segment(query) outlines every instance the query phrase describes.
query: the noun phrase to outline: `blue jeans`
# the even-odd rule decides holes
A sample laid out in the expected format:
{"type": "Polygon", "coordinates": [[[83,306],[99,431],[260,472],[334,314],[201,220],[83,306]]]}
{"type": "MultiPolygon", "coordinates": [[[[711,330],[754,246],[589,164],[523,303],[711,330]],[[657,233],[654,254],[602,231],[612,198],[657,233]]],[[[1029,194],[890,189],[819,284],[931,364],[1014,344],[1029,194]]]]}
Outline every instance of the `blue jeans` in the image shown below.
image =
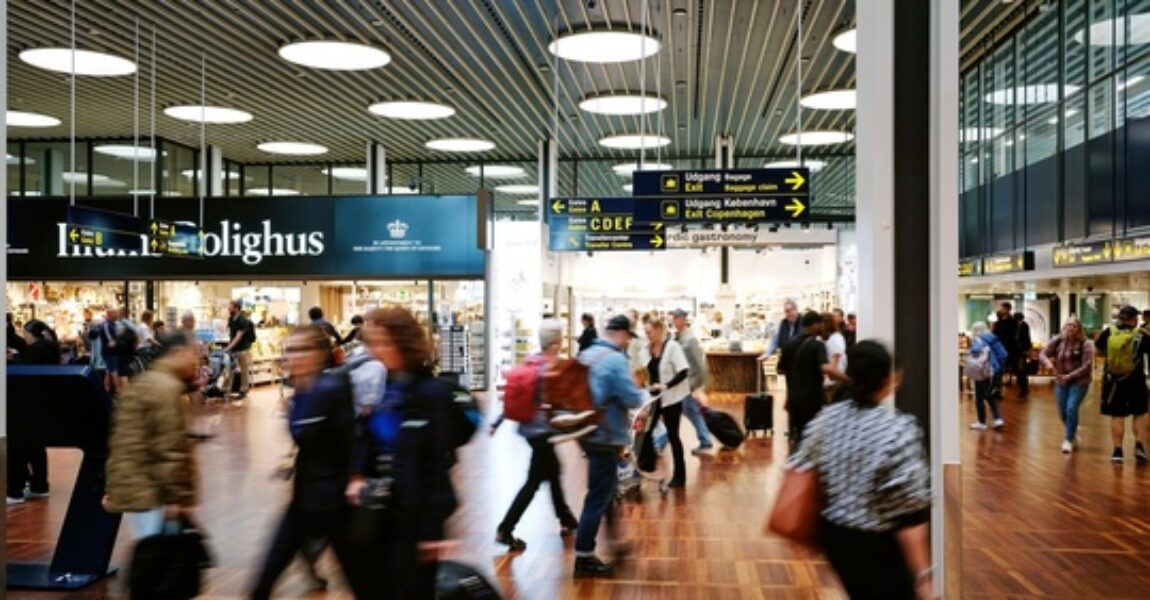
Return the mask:
{"type": "Polygon", "coordinates": [[[614,507],[615,495],[618,482],[617,473],[619,454],[618,449],[599,447],[585,447],[588,463],[587,492],[577,530],[575,549],[577,556],[593,556],[596,545],[596,541],[601,521],[606,518],[610,534],[614,526],[616,517],[614,507]]]}
{"type": "Polygon", "coordinates": [[[1056,385],[1056,392],[1059,414],[1065,426],[1065,440],[1072,443],[1075,439],[1079,420],[1079,409],[1090,386],[1072,383],[1067,385],[1056,385]]]}
{"type": "MultiPolygon", "coordinates": [[[[713,445],[709,432],[702,414],[701,407],[693,395],[688,395],[682,402],[684,415],[696,430],[700,446],[704,448],[712,447],[713,445]]],[[[661,453],[668,443],[668,434],[664,432],[655,437],[654,443],[657,451],[661,453]]]]}
{"type": "Polygon", "coordinates": [[[985,403],[989,404],[995,419],[1001,419],[1001,415],[998,402],[990,395],[992,390],[993,384],[991,379],[984,381],[975,381],[975,398],[977,414],[979,423],[986,424],[986,412],[985,403]]]}

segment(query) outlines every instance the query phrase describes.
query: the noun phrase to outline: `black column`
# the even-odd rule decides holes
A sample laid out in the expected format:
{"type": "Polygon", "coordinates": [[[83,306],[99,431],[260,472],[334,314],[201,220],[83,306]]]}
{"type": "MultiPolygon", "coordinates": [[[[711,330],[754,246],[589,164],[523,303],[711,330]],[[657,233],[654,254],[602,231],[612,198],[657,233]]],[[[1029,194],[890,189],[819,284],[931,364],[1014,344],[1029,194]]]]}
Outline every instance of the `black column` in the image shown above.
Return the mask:
{"type": "Polygon", "coordinates": [[[954,319],[953,315],[931,315],[930,264],[931,159],[930,114],[930,40],[932,3],[919,0],[896,0],[894,31],[894,168],[894,243],[895,345],[904,380],[895,402],[900,409],[916,416],[927,438],[925,446],[930,447],[930,379],[933,345],[928,324],[935,319],[954,319]]]}

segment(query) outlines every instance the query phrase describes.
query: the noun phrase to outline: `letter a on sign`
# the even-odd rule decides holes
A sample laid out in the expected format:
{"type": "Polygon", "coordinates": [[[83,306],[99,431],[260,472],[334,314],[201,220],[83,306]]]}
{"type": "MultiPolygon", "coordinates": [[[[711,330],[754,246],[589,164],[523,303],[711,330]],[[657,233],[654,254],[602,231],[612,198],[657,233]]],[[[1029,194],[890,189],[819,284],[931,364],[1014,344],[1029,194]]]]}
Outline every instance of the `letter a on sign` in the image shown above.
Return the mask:
{"type": "Polygon", "coordinates": [[[593,200],[590,212],[594,213],[598,213],[601,212],[601,206],[599,200],[593,200]]]}

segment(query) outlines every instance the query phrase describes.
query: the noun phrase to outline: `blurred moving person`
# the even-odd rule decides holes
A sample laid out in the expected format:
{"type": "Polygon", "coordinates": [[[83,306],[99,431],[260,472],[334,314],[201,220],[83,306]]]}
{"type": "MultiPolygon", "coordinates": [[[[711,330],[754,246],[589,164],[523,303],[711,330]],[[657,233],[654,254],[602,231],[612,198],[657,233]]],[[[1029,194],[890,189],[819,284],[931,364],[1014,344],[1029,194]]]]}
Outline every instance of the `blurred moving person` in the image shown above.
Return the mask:
{"type": "Polygon", "coordinates": [[[109,394],[116,397],[120,390],[120,381],[119,377],[120,367],[119,353],[116,344],[119,313],[118,309],[110,308],[105,313],[104,319],[98,326],[96,338],[99,349],[99,355],[105,371],[105,386],[109,394]]]}
{"type": "MultiPolygon", "coordinates": [[[[565,499],[561,479],[561,464],[550,439],[556,432],[549,424],[547,411],[537,410],[532,421],[518,424],[518,433],[527,440],[532,452],[527,479],[512,503],[497,530],[496,542],[507,546],[513,551],[526,550],[527,544],[514,536],[514,530],[543,482],[548,484],[554,511],[560,523],[561,533],[564,537],[572,534],[579,525],[565,499]]],[[[538,367],[540,374],[548,363],[558,357],[562,344],[564,325],[562,321],[547,318],[540,325],[539,333],[540,353],[527,359],[526,365],[533,368],[538,367]]],[[[537,390],[541,391],[542,382],[536,378],[537,390]]]]}
{"type": "Polygon", "coordinates": [[[669,337],[665,321],[661,318],[652,318],[644,327],[648,341],[641,354],[641,362],[646,368],[651,396],[661,396],[655,418],[662,420],[673,456],[673,474],[668,486],[672,488],[685,487],[686,475],[685,455],[680,430],[684,399],[690,397],[691,391],[688,376],[690,371],[686,356],[679,344],[669,337]]]}
{"type": "Polygon", "coordinates": [[[1005,375],[1009,372],[1015,372],[1014,367],[1017,363],[1018,357],[1017,338],[1018,332],[1018,325],[1013,316],[1013,305],[1009,302],[1003,302],[996,313],[996,319],[991,329],[1007,353],[1007,359],[996,371],[993,388],[991,395],[997,399],[1002,399],[1005,375]]]}
{"type": "Polygon", "coordinates": [[[1029,376],[1027,365],[1033,345],[1030,327],[1026,322],[1024,313],[1013,313],[1012,317],[1016,323],[1016,358],[1013,366],[1019,388],[1019,398],[1027,398],[1029,394],[1029,376]]]}
{"type": "Polygon", "coordinates": [[[323,310],[319,307],[311,307],[308,312],[309,319],[312,325],[318,326],[326,335],[330,337],[332,345],[339,345],[342,339],[336,328],[328,321],[325,318],[323,310]]]}
{"type": "Polygon", "coordinates": [[[581,322],[583,330],[577,341],[578,345],[578,351],[582,352],[591,346],[598,337],[598,333],[595,327],[594,317],[588,313],[584,313],[581,318],[581,322]]]}
{"type": "Polygon", "coordinates": [[[786,375],[787,395],[785,407],[788,412],[788,433],[792,451],[802,443],[804,430],[826,403],[824,381],[828,376],[835,381],[847,382],[846,376],[835,369],[828,359],[826,347],[821,339],[823,317],[812,311],[803,316],[801,322],[804,332],[788,344],[779,360],[779,371],[786,375]]]}
{"type": "Polygon", "coordinates": [[[290,502],[271,543],[251,597],[255,600],[270,599],[275,583],[297,554],[309,549],[311,540],[329,540],[357,598],[364,598],[360,577],[347,542],[348,505],[344,494],[351,475],[355,420],[351,388],[335,376],[322,372],[329,358],[331,347],[327,334],[315,326],[305,326],[294,331],[284,343],[287,366],[294,393],[288,422],[291,435],[298,449],[295,455],[292,492],[290,502]]]}
{"type": "Polygon", "coordinates": [[[186,425],[183,396],[198,372],[199,355],[192,339],[182,334],[174,334],[161,339],[158,356],[149,369],[137,377],[117,402],[109,447],[105,507],[111,512],[124,512],[136,540],[161,533],[164,522],[189,517],[197,502],[198,488],[196,463],[186,425]]]}
{"type": "Polygon", "coordinates": [[[1043,364],[1054,373],[1059,414],[1064,426],[1065,433],[1061,451],[1065,454],[1072,453],[1078,443],[1077,434],[1079,419],[1079,409],[1086,396],[1093,379],[1093,374],[1095,351],[1094,345],[1086,339],[1079,321],[1073,318],[1063,327],[1061,334],[1048,343],[1040,357],[1043,364]]]}
{"type": "Polygon", "coordinates": [[[980,363],[989,363],[992,375],[986,380],[975,380],[975,403],[978,420],[970,425],[971,430],[982,431],[987,430],[987,422],[986,405],[989,404],[994,418],[993,425],[994,429],[1002,429],[1005,425],[997,398],[994,393],[995,381],[999,381],[1009,355],[995,334],[990,334],[985,323],[977,322],[972,325],[971,334],[972,338],[969,361],[980,363]]]}
{"type": "Polygon", "coordinates": [[[601,522],[606,520],[613,545],[612,553],[619,557],[627,552],[618,540],[617,516],[615,512],[615,494],[618,484],[618,464],[622,449],[631,442],[630,433],[629,410],[639,408],[644,395],[636,386],[629,369],[625,350],[635,336],[630,319],[622,314],[611,319],[606,326],[606,338],[596,340],[591,347],[580,353],[578,359],[590,368],[589,379],[592,398],[596,406],[603,414],[597,429],[580,442],[588,461],[587,491],[579,521],[575,547],[576,558],[574,569],[574,577],[592,577],[609,576],[614,573],[614,566],[599,559],[595,554],[596,540],[601,522]]]}
{"type": "MultiPolygon", "coordinates": [[[[839,373],[845,373],[847,369],[847,353],[848,345],[845,337],[841,332],[841,322],[836,318],[835,313],[823,313],[823,329],[820,336],[826,347],[828,361],[839,373]]],[[[828,397],[828,401],[835,401],[834,395],[838,382],[827,375],[824,382],[828,397]]]]}
{"type": "Polygon", "coordinates": [[[819,538],[820,545],[851,598],[894,600],[933,598],[929,541],[931,498],[929,471],[921,431],[912,416],[879,404],[897,388],[891,355],[880,343],[863,340],[849,352],[848,374],[852,382],[845,401],[827,407],[807,426],[802,446],[788,461],[787,467],[801,471],[816,470],[823,500],[819,538]]]}
{"type": "MultiPolygon", "coordinates": [[[[712,440],[701,411],[703,403],[701,399],[710,380],[710,371],[700,343],[691,328],[690,316],[684,309],[677,309],[671,312],[673,326],[676,332],[674,338],[684,352],[689,368],[688,379],[690,392],[683,400],[683,413],[696,430],[699,446],[691,451],[696,455],[705,453],[714,447],[712,440]]],[[[656,442],[657,446],[662,445],[656,442]]]]}
{"type": "MultiPolygon", "coordinates": [[[[8,477],[7,482],[7,505],[23,504],[26,499],[43,498],[49,496],[48,467],[48,459],[45,447],[13,447],[9,448],[7,456],[8,477]]],[[[45,322],[33,319],[24,325],[21,334],[22,346],[14,362],[30,365],[59,365],[61,361],[61,350],[55,333],[45,322]]]]}
{"type": "Polygon", "coordinates": [[[224,393],[233,396],[235,406],[242,406],[244,401],[250,390],[252,383],[252,363],[251,348],[256,341],[254,325],[243,313],[241,300],[232,300],[229,305],[229,317],[228,321],[229,337],[229,342],[223,351],[232,356],[238,365],[240,373],[240,387],[238,392],[233,393],[235,369],[228,365],[224,386],[224,393]]]}
{"type": "Polygon", "coordinates": [[[1101,411],[1103,415],[1111,417],[1111,430],[1114,449],[1110,460],[1119,464],[1124,461],[1123,443],[1126,417],[1133,417],[1133,433],[1135,440],[1135,458],[1139,463],[1146,462],[1147,456],[1143,442],[1146,428],[1146,417],[1148,410],[1148,391],[1145,373],[1146,357],[1150,352],[1150,337],[1142,334],[1138,328],[1139,311],[1131,306],[1125,306],[1120,309],[1115,325],[1104,330],[1098,337],[1095,343],[1096,350],[1104,354],[1106,360],[1101,402],[1101,411]]]}
{"type": "Polygon", "coordinates": [[[387,379],[381,402],[366,417],[353,459],[356,470],[346,492],[349,501],[370,515],[369,526],[357,529],[357,559],[365,570],[366,581],[360,599],[435,599],[435,580],[438,563],[448,544],[445,540],[445,523],[458,505],[450,477],[454,448],[447,422],[454,400],[449,387],[431,373],[432,347],[425,330],[408,310],[394,307],[375,310],[368,314],[362,331],[366,347],[387,369],[387,379]]]}

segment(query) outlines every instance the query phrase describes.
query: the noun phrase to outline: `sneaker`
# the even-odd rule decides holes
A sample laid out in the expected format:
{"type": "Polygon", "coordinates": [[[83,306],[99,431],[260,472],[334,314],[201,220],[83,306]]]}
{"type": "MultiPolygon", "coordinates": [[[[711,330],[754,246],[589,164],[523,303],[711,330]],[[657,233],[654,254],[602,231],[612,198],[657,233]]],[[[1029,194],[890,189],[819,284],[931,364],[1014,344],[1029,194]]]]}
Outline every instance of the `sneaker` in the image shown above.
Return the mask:
{"type": "Polygon", "coordinates": [[[1113,463],[1120,464],[1124,462],[1124,454],[1122,448],[1115,448],[1112,454],[1111,460],[1113,463]]]}
{"type": "Polygon", "coordinates": [[[522,540],[514,537],[510,531],[498,531],[496,539],[497,543],[508,546],[510,552],[518,552],[526,550],[527,544],[522,540]]]}
{"type": "Polygon", "coordinates": [[[26,501],[24,497],[17,497],[7,496],[6,501],[6,505],[9,506],[20,505],[25,504],[26,501]]]}
{"type": "Polygon", "coordinates": [[[1061,452],[1064,454],[1069,454],[1073,452],[1074,447],[1071,441],[1063,441],[1061,448],[1061,452]]]}
{"type": "Polygon", "coordinates": [[[997,430],[1000,430],[1004,428],[1006,424],[1004,420],[1002,419],[996,419],[993,423],[993,428],[997,430]]]}
{"type": "Polygon", "coordinates": [[[970,429],[978,431],[983,431],[987,430],[987,426],[983,423],[979,422],[975,422],[970,424],[970,429]]]}
{"type": "Polygon", "coordinates": [[[29,490],[25,492],[25,499],[37,499],[48,498],[50,495],[50,491],[46,490],[42,491],[35,491],[29,490]]]}
{"type": "Polygon", "coordinates": [[[1138,442],[1135,447],[1135,457],[1137,462],[1142,463],[1147,462],[1147,455],[1144,447],[1142,443],[1138,442]]]}
{"type": "Polygon", "coordinates": [[[242,408],[245,403],[242,396],[232,400],[231,405],[236,408],[242,408]]]}
{"type": "Polygon", "coordinates": [[[577,557],[574,566],[574,577],[578,578],[591,577],[608,577],[613,575],[615,569],[613,565],[605,563],[596,557],[592,556],[586,556],[584,557],[577,557]]]}
{"type": "Polygon", "coordinates": [[[698,456],[706,454],[710,452],[714,447],[713,445],[701,445],[691,451],[692,455],[698,456]]]}

